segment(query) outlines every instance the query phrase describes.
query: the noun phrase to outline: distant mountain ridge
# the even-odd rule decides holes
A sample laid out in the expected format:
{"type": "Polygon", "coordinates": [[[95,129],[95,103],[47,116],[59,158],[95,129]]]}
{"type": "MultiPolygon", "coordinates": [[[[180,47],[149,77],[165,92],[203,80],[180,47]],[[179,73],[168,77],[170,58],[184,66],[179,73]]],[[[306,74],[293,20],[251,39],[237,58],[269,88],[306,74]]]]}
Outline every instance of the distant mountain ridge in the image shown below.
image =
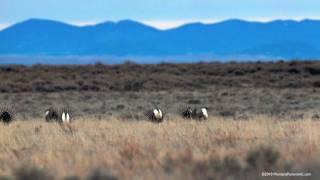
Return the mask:
{"type": "Polygon", "coordinates": [[[280,58],[287,59],[297,58],[301,59],[316,58],[320,58],[320,20],[304,20],[300,21],[286,20],[278,20],[265,23],[257,22],[252,22],[234,19],[211,24],[193,23],[184,25],[176,28],[165,30],[160,30],[132,20],[125,20],[117,22],[106,22],[94,25],[79,27],[56,21],[36,19],[30,19],[0,31],[0,56],[14,55],[41,56],[87,56],[142,57],[205,57],[209,58],[238,57],[264,57],[272,59],[280,58]]]}

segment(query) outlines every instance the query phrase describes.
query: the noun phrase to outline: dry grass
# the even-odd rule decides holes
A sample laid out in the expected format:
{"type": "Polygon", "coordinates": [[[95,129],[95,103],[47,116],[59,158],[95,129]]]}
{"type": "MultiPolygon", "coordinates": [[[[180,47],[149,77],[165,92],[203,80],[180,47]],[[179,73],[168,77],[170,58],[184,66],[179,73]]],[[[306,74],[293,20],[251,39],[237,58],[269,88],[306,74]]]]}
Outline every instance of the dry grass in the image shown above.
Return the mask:
{"type": "Polygon", "coordinates": [[[0,66],[0,73],[0,107],[12,107],[17,121],[7,126],[0,124],[0,176],[22,179],[74,179],[86,177],[90,179],[227,179],[259,179],[262,171],[293,172],[313,172],[313,179],[320,179],[320,174],[317,170],[320,166],[320,131],[320,118],[319,111],[320,101],[319,88],[320,62],[305,62],[225,63],[170,64],[148,65],[127,64],[110,66],[101,64],[82,66],[54,66],[36,65],[31,67],[17,66],[0,66]],[[61,126],[57,124],[47,124],[42,120],[44,110],[52,106],[58,108],[71,107],[72,115],[76,120],[71,126],[61,126]],[[186,106],[196,107],[207,106],[212,119],[206,122],[185,121],[177,117],[186,106]],[[161,124],[155,124],[146,121],[142,113],[154,103],[159,104],[165,113],[167,121],[161,124]]]}
{"type": "MultiPolygon", "coordinates": [[[[311,162],[315,164],[320,161],[319,157],[320,149],[320,121],[313,121],[307,117],[303,120],[297,121],[277,121],[264,116],[257,116],[252,119],[245,121],[236,121],[217,118],[213,118],[205,122],[186,121],[179,119],[168,121],[161,124],[155,124],[145,121],[120,121],[116,119],[110,119],[106,121],[100,121],[93,119],[79,119],[69,127],[62,127],[57,124],[44,123],[39,120],[29,121],[16,121],[8,126],[0,125],[0,174],[4,176],[12,176],[16,169],[26,166],[44,169],[50,174],[58,178],[75,176],[84,177],[89,175],[93,170],[100,169],[107,173],[108,177],[117,177],[121,179],[186,179],[207,178],[212,176],[212,171],[204,171],[206,167],[215,169],[213,177],[224,176],[219,169],[218,164],[222,168],[236,168],[244,168],[249,168],[250,164],[246,158],[250,156],[250,152],[260,147],[271,147],[281,155],[278,161],[273,165],[277,168],[287,167],[279,164],[290,163],[290,168],[304,170],[311,162]],[[218,163],[222,159],[225,164],[218,163]]],[[[261,172],[253,171],[251,175],[255,175],[259,177],[261,172]]]]}

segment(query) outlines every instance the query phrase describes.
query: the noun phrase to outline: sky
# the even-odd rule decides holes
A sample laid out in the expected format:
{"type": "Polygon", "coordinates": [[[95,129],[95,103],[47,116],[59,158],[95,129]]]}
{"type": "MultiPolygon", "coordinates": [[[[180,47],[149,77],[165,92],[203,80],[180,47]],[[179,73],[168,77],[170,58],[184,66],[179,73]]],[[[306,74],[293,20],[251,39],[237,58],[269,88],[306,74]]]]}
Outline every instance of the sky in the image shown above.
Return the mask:
{"type": "Polygon", "coordinates": [[[35,18],[56,20],[76,25],[91,25],[99,22],[112,21],[117,21],[125,19],[130,19],[138,21],[163,29],[175,27],[185,23],[196,22],[212,23],[228,19],[240,19],[256,21],[270,21],[276,19],[293,19],[297,20],[306,19],[320,19],[320,0],[89,0],[0,0],[0,30],[15,23],[23,21],[31,18],[35,18]]]}

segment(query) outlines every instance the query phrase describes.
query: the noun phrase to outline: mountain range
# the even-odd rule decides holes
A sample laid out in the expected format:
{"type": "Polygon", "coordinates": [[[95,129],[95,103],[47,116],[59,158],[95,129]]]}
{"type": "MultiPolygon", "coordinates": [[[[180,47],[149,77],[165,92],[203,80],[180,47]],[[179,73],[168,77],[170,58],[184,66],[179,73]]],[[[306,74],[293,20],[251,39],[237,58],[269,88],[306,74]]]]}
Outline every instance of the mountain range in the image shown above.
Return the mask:
{"type": "Polygon", "coordinates": [[[286,20],[277,20],[265,23],[259,22],[252,22],[234,19],[210,24],[196,23],[186,24],[172,29],[162,30],[131,20],[125,20],[117,22],[106,22],[94,25],[80,27],[56,21],[37,19],[29,19],[0,31],[0,56],[49,56],[53,57],[60,56],[69,56],[92,57],[96,56],[115,57],[144,57],[171,58],[178,57],[181,59],[186,58],[209,59],[244,58],[253,59],[257,58],[276,59],[313,59],[320,58],[320,20],[304,20],[300,21],[286,20]]]}

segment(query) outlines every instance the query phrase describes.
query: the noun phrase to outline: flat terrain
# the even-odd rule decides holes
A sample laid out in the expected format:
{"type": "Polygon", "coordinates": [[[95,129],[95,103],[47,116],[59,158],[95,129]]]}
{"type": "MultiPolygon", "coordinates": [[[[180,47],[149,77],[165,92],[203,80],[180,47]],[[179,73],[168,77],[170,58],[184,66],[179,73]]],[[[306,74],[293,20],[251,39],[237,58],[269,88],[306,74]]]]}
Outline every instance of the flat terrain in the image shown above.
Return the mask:
{"type": "Polygon", "coordinates": [[[221,179],[227,178],[234,179],[255,179],[260,178],[263,171],[290,172],[297,172],[312,173],[312,179],[319,179],[320,131],[320,122],[311,120],[307,118],[300,121],[279,121],[262,116],[257,116],[247,121],[234,121],[216,118],[212,118],[205,122],[186,121],[181,119],[177,119],[159,124],[143,121],[124,122],[114,119],[103,121],[98,121],[94,119],[80,119],[69,127],[45,123],[38,120],[32,121],[16,122],[7,126],[0,126],[0,148],[1,152],[0,159],[0,174],[4,176],[34,176],[62,178],[73,177],[106,176],[110,178],[131,179],[221,179]]]}
{"type": "Polygon", "coordinates": [[[167,64],[145,65],[134,64],[129,62],[125,64],[117,65],[106,65],[98,63],[94,65],[64,66],[58,66],[36,65],[30,67],[24,66],[0,66],[0,82],[1,80],[0,92],[50,92],[73,91],[84,91],[107,92],[114,91],[118,92],[127,91],[133,91],[137,92],[142,91],[181,90],[191,90],[189,91],[208,90],[219,87],[225,88],[320,88],[320,82],[319,78],[320,72],[320,61],[290,62],[280,62],[224,63],[206,63],[184,64],[167,64]]]}
{"type": "Polygon", "coordinates": [[[261,179],[261,172],[310,172],[313,179],[319,179],[320,155],[319,133],[320,123],[320,62],[302,62],[212,63],[139,65],[128,62],[122,65],[105,65],[101,64],[77,66],[53,66],[37,65],[29,67],[23,66],[0,66],[0,108],[10,108],[16,119],[11,125],[0,125],[0,176],[9,177],[39,179],[61,178],[74,179],[78,177],[92,179],[103,176],[113,179],[261,179]],[[61,126],[56,123],[44,123],[44,110],[50,107],[59,109],[67,107],[71,109],[74,122],[69,126],[61,126]],[[200,122],[181,119],[180,112],[188,106],[195,107],[208,106],[210,117],[208,121],[200,122]],[[160,124],[151,123],[143,115],[146,110],[153,108],[153,104],[158,104],[165,113],[165,122],[160,124]]]}
{"type": "Polygon", "coordinates": [[[196,107],[205,106],[209,107],[210,113],[216,116],[238,119],[245,119],[253,115],[261,115],[275,116],[282,118],[301,119],[305,111],[312,111],[316,116],[320,106],[320,62],[315,61],[299,62],[286,62],[226,63],[169,64],[143,65],[128,63],[120,65],[106,65],[102,64],[75,66],[55,66],[35,65],[30,67],[22,66],[0,66],[0,105],[12,107],[21,119],[42,118],[44,110],[51,106],[60,108],[69,106],[75,116],[94,116],[98,119],[105,117],[111,117],[123,119],[141,119],[144,111],[152,107],[154,103],[160,105],[168,117],[180,114],[181,110],[188,106],[196,107]]]}

